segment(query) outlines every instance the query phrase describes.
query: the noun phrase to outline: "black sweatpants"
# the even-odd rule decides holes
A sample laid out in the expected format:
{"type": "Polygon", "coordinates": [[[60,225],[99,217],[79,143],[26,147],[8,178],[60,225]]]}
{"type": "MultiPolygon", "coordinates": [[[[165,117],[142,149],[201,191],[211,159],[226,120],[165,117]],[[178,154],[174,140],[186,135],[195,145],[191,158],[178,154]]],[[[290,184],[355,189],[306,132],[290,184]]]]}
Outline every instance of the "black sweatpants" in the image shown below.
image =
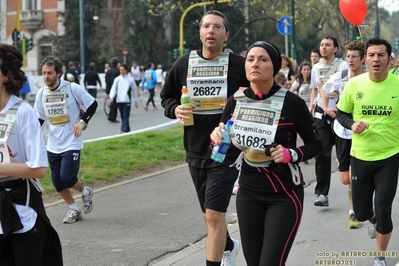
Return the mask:
{"type": "Polygon", "coordinates": [[[335,143],[335,135],[331,127],[331,124],[328,123],[326,117],[323,117],[323,119],[314,118],[317,128],[318,132],[323,143],[323,150],[321,154],[315,157],[315,165],[316,179],[317,183],[315,187],[315,194],[318,195],[322,194],[323,195],[328,196],[331,182],[331,166],[332,148],[335,143]]]}
{"type": "Polygon", "coordinates": [[[36,223],[34,227],[29,231],[25,233],[19,234],[11,234],[8,240],[4,238],[4,235],[0,235],[0,266],[42,266],[43,264],[45,245],[48,233],[48,229],[46,225],[41,218],[37,217],[36,223]]]}
{"type": "Polygon", "coordinates": [[[258,266],[263,265],[284,266],[301,221],[303,210],[303,204],[304,192],[303,187],[291,191],[275,193],[254,193],[241,187],[237,194],[236,204],[242,247],[245,259],[248,266],[258,266]]]}

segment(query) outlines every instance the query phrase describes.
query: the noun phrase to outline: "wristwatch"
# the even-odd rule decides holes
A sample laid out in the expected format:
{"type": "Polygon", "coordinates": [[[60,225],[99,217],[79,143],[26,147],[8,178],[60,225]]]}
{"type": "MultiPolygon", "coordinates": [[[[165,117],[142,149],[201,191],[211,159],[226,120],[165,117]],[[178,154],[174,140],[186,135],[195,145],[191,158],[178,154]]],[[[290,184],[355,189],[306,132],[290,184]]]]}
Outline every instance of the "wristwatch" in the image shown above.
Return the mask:
{"type": "Polygon", "coordinates": [[[292,149],[289,149],[291,157],[291,162],[297,162],[298,160],[298,155],[296,151],[292,149]]]}
{"type": "Polygon", "coordinates": [[[79,122],[83,124],[84,124],[84,126],[83,130],[85,130],[87,127],[87,123],[82,119],[81,118],[79,122]]]}

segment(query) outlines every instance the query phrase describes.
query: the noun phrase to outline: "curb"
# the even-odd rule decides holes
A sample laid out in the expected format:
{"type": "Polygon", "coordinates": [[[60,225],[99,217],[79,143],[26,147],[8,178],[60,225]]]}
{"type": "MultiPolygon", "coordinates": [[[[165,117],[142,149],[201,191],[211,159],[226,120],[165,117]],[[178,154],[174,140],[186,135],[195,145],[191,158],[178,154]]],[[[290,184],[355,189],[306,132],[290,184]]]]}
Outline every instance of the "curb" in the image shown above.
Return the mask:
{"type": "MultiPolygon", "coordinates": [[[[159,171],[151,173],[141,176],[127,180],[115,183],[111,185],[105,186],[98,189],[96,189],[95,193],[97,193],[116,187],[123,185],[141,180],[147,178],[172,171],[187,166],[187,164],[183,164],[181,165],[180,165],[169,168],[159,171]]],[[[45,208],[51,207],[59,204],[63,204],[66,202],[62,199],[53,202],[45,204],[44,205],[45,208]]],[[[81,196],[79,194],[74,196],[72,197],[77,201],[81,200],[81,196]]]]}
{"type": "MultiPolygon", "coordinates": [[[[196,253],[200,252],[206,248],[206,236],[203,238],[192,244],[192,243],[178,251],[174,252],[169,252],[164,255],[153,260],[147,266],[169,266],[174,265],[196,253]]],[[[230,235],[234,234],[239,233],[238,219],[233,222],[228,224],[228,230],[230,235]]],[[[313,181],[308,183],[304,187],[304,193],[308,189],[313,189],[312,184],[317,181],[313,181]]],[[[337,171],[332,171],[331,174],[332,174],[337,171]]],[[[399,266],[399,263],[398,265],[395,266],[399,266]]]]}
{"type": "MultiPolygon", "coordinates": [[[[171,252],[168,253],[162,256],[151,261],[148,265],[149,266],[169,266],[173,265],[186,258],[193,255],[194,254],[201,251],[206,248],[206,235],[205,237],[194,243],[190,243],[187,247],[184,247],[180,250],[171,254],[171,252]]],[[[235,234],[233,233],[238,233],[238,224],[237,220],[233,223],[228,224],[228,230],[230,235],[235,234]]]]}

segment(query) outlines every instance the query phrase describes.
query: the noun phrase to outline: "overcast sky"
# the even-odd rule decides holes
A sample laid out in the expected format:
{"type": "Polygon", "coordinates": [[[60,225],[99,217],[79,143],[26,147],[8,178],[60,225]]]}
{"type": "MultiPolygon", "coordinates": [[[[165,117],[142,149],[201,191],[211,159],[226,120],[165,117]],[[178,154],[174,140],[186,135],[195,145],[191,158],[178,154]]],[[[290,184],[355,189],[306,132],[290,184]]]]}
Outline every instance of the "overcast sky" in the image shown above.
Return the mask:
{"type": "Polygon", "coordinates": [[[384,7],[386,9],[391,12],[399,10],[399,0],[377,0],[380,2],[378,2],[380,7],[384,7]]]}

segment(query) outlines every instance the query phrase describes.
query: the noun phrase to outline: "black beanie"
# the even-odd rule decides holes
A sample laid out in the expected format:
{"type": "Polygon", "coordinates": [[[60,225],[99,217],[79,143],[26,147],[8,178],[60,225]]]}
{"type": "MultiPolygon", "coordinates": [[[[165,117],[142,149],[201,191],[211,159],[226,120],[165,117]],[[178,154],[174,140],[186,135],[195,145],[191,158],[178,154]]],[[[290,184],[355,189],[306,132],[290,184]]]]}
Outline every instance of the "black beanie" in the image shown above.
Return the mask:
{"type": "Polygon", "coordinates": [[[249,46],[249,47],[247,50],[246,55],[252,48],[257,47],[261,47],[267,51],[273,64],[273,72],[274,70],[273,76],[274,76],[280,71],[281,67],[281,55],[277,47],[270,43],[265,41],[256,41],[256,42],[249,46]]]}

